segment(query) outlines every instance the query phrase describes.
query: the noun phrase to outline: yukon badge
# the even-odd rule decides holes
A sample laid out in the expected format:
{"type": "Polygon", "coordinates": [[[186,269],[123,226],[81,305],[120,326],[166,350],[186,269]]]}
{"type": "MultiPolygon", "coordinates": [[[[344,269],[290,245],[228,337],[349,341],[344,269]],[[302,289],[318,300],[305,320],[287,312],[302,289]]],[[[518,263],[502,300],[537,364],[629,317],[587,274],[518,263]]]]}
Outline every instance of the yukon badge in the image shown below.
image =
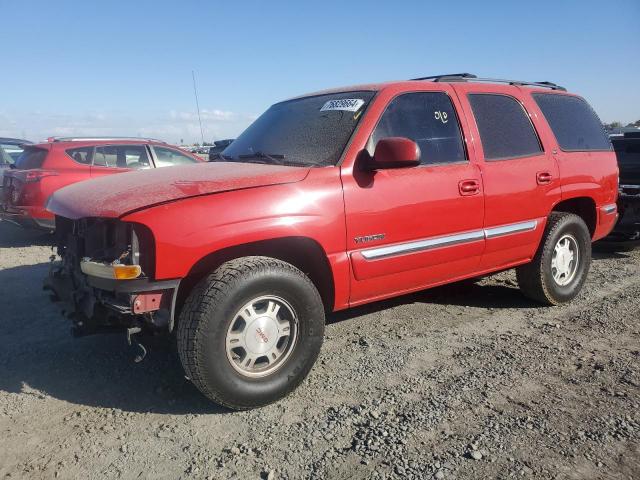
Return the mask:
{"type": "Polygon", "coordinates": [[[379,233],[381,234],[375,234],[363,236],[355,237],[354,240],[356,244],[366,243],[378,240],[381,240],[385,238],[385,234],[383,233],[379,233]]]}

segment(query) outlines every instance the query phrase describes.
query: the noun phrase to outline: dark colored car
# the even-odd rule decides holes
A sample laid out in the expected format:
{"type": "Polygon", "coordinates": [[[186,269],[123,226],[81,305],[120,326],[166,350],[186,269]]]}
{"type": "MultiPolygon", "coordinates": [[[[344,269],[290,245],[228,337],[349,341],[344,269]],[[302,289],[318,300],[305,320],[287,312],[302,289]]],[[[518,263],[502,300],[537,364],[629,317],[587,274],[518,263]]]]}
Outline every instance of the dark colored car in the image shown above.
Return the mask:
{"type": "Polygon", "coordinates": [[[619,218],[612,233],[601,242],[602,246],[616,247],[620,249],[630,249],[640,244],[640,129],[611,135],[611,140],[616,154],[619,167],[619,194],[617,203],[619,218]]]}
{"type": "Polygon", "coordinates": [[[209,161],[215,161],[219,159],[219,155],[235,140],[233,139],[226,139],[224,140],[219,140],[214,142],[214,146],[210,147],[208,152],[209,156],[209,161]]]}

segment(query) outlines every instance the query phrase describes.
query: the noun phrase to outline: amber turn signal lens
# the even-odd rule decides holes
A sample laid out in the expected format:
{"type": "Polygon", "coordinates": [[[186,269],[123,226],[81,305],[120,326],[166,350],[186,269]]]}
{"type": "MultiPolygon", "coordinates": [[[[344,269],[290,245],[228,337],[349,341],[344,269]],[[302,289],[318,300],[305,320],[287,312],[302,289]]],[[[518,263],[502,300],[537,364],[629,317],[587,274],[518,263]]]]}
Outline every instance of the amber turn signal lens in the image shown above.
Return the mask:
{"type": "Polygon", "coordinates": [[[141,274],[141,267],[137,265],[113,265],[114,279],[121,280],[134,279],[139,277],[141,274]]]}

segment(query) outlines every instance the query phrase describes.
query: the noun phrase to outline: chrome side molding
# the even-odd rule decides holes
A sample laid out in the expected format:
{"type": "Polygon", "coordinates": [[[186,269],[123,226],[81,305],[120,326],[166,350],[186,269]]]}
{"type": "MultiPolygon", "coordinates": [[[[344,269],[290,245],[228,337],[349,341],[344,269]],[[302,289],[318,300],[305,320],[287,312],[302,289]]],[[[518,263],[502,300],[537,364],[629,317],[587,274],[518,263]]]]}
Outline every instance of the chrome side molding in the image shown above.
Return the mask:
{"type": "Polygon", "coordinates": [[[465,233],[426,239],[400,244],[366,250],[361,252],[364,258],[368,260],[384,258],[401,254],[409,253],[447,246],[451,246],[463,243],[467,243],[480,240],[484,238],[484,232],[481,230],[465,233]]]}
{"type": "Polygon", "coordinates": [[[521,233],[535,230],[537,228],[538,220],[532,220],[530,221],[523,222],[485,229],[484,228],[485,238],[489,239],[512,234],[521,233]]]}
{"type": "Polygon", "coordinates": [[[538,225],[538,220],[531,220],[522,222],[484,229],[444,236],[427,238],[400,244],[385,246],[364,250],[360,252],[365,259],[370,260],[375,260],[410,253],[429,250],[437,248],[454,246],[460,244],[469,243],[485,239],[490,239],[510,235],[528,232],[536,230],[538,225]]]}

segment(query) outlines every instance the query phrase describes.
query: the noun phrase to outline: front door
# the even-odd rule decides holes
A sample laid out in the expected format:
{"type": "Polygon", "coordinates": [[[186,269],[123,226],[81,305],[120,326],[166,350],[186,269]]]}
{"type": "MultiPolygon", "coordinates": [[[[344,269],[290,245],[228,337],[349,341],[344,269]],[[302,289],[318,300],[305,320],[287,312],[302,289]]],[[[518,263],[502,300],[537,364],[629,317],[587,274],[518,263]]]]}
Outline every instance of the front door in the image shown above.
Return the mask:
{"type": "Polygon", "coordinates": [[[421,149],[421,163],[418,167],[367,171],[355,164],[352,169],[344,169],[342,174],[344,189],[347,231],[347,248],[353,271],[351,298],[352,305],[419,289],[463,276],[477,270],[484,247],[483,217],[484,209],[482,182],[478,167],[470,161],[463,139],[460,120],[456,110],[457,102],[448,86],[427,84],[419,86],[423,91],[398,94],[388,93],[386,98],[377,98],[376,103],[384,102],[385,108],[367,143],[366,150],[359,155],[359,160],[374,153],[377,141],[389,137],[404,137],[415,141],[421,149]]]}

